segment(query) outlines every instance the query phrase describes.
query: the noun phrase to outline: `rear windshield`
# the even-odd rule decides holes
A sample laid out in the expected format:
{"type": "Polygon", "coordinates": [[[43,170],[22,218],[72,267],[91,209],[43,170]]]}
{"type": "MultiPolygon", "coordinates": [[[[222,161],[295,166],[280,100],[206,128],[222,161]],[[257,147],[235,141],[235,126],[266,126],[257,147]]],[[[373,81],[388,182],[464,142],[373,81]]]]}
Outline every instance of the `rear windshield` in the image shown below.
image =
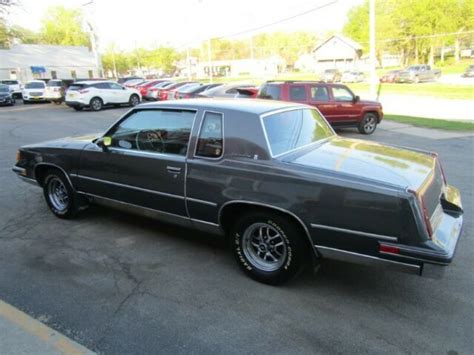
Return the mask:
{"type": "Polygon", "coordinates": [[[43,89],[45,87],[45,83],[41,82],[29,82],[31,83],[27,83],[25,86],[26,89],[43,89]]]}
{"type": "Polygon", "coordinates": [[[258,97],[260,98],[267,99],[280,100],[281,98],[281,86],[275,85],[263,85],[259,92],[258,97]]]}
{"type": "Polygon", "coordinates": [[[50,80],[47,85],[49,87],[61,87],[63,82],[59,81],[50,80]]]}
{"type": "Polygon", "coordinates": [[[274,114],[266,117],[263,120],[264,126],[270,147],[273,156],[277,156],[331,136],[335,134],[332,129],[323,117],[316,110],[310,109],[298,109],[274,114]]]}
{"type": "Polygon", "coordinates": [[[68,90],[77,91],[87,87],[89,86],[87,84],[83,84],[75,83],[70,86],[68,90]]]}
{"type": "Polygon", "coordinates": [[[4,80],[0,81],[0,83],[7,85],[17,85],[18,83],[18,81],[12,80],[4,80]]]}

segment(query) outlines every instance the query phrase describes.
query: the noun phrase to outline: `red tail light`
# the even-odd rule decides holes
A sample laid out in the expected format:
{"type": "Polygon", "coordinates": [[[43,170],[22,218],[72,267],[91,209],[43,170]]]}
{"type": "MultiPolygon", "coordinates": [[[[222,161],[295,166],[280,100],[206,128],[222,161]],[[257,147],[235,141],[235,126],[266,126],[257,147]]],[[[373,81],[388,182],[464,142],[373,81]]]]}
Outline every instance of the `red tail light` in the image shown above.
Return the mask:
{"type": "Polygon", "coordinates": [[[191,98],[191,94],[186,94],[185,93],[184,98],[188,99],[186,98],[191,98]]]}
{"type": "Polygon", "coordinates": [[[399,248],[395,246],[388,245],[382,244],[380,244],[379,248],[379,252],[387,253],[392,254],[399,254],[400,252],[399,248]]]}
{"type": "Polygon", "coordinates": [[[176,91],[174,95],[175,99],[179,99],[179,93],[176,91]]]}

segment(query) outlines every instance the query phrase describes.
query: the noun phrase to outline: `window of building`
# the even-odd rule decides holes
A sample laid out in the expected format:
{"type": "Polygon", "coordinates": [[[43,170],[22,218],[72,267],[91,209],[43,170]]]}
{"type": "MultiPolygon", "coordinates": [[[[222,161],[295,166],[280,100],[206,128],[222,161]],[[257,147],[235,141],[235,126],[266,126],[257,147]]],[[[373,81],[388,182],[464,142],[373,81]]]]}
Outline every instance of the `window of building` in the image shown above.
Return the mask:
{"type": "Polygon", "coordinates": [[[198,139],[197,147],[196,152],[196,156],[204,157],[209,158],[218,158],[222,156],[223,152],[223,115],[218,113],[206,112],[201,127],[198,139]]]}
{"type": "Polygon", "coordinates": [[[57,72],[55,71],[51,71],[51,78],[53,79],[57,79],[57,72]]]}
{"type": "Polygon", "coordinates": [[[88,75],[91,80],[93,77],[93,70],[88,70],[88,75]]]}
{"type": "Polygon", "coordinates": [[[71,76],[73,79],[77,79],[77,75],[75,70],[71,70],[70,72],[71,76]]]}

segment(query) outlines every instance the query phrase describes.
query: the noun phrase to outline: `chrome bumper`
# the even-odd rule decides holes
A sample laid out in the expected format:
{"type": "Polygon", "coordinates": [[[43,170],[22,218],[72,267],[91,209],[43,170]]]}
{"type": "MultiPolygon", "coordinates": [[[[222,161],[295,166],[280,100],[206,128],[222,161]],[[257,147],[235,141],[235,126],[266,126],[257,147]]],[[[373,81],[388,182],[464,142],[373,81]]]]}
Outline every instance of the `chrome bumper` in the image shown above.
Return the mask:
{"type": "Polygon", "coordinates": [[[17,167],[13,167],[12,169],[13,173],[14,171],[18,177],[23,181],[32,185],[39,187],[39,186],[36,180],[25,176],[26,174],[26,170],[22,168],[17,167]]]}

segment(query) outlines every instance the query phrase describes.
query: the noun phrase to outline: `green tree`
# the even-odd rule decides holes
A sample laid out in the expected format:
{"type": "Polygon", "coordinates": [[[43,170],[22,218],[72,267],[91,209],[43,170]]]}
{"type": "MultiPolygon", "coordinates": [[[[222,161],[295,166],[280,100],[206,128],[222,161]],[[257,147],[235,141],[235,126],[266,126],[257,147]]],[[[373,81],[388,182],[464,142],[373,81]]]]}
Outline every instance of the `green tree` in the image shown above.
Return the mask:
{"type": "Polygon", "coordinates": [[[42,27],[40,33],[41,41],[46,44],[63,45],[90,46],[90,41],[88,33],[83,29],[83,15],[81,9],[69,9],[63,6],[55,6],[47,9],[47,14],[42,21],[42,27]]]}

